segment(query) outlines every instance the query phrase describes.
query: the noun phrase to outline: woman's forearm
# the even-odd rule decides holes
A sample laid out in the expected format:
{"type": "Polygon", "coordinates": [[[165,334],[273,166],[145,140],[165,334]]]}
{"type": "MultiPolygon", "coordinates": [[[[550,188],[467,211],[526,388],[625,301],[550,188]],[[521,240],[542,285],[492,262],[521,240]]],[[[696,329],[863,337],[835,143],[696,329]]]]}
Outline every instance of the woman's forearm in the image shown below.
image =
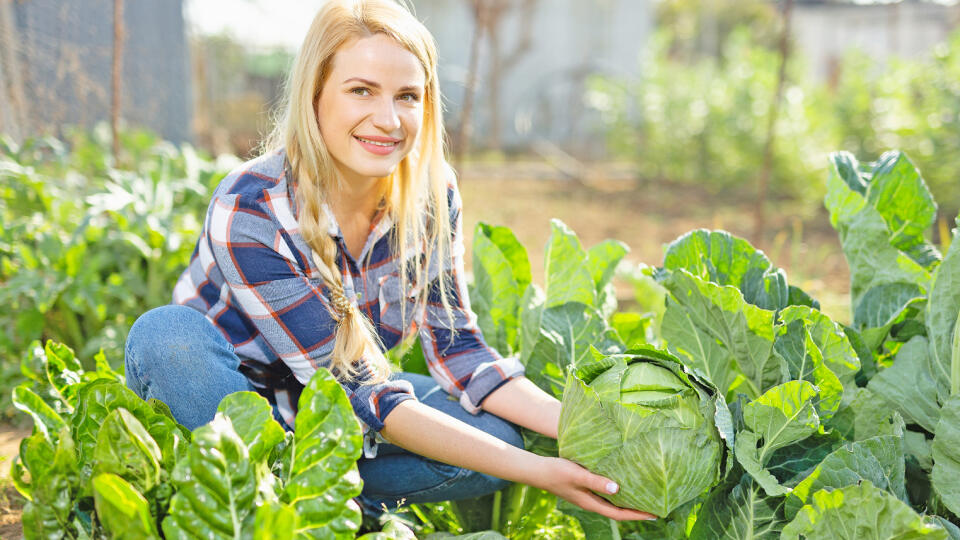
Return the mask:
{"type": "Polygon", "coordinates": [[[617,520],[654,519],[652,515],[634,510],[618,508],[597,496],[594,492],[616,493],[618,486],[606,478],[592,473],[572,462],[561,458],[542,457],[513,446],[491,435],[415,400],[406,400],[396,406],[386,418],[381,435],[388,441],[412,452],[435,460],[546,490],[583,508],[617,520]]]}
{"type": "Polygon", "coordinates": [[[530,473],[537,468],[540,457],[513,446],[487,433],[415,400],[408,400],[397,405],[386,418],[381,435],[389,442],[412,452],[432,459],[512,481],[530,484],[536,483],[530,473]]]}
{"type": "Polygon", "coordinates": [[[483,409],[509,421],[537,432],[556,439],[561,407],[560,402],[542,390],[526,377],[518,377],[509,381],[497,389],[484,399],[482,405],[483,409]]]}

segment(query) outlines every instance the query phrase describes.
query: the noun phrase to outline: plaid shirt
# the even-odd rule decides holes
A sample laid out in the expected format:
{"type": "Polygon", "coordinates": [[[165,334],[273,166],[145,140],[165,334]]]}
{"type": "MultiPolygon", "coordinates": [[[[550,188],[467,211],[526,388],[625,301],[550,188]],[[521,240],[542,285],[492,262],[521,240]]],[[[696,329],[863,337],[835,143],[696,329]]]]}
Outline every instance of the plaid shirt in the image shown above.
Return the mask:
{"type": "MultiPolygon", "coordinates": [[[[299,232],[293,181],[289,176],[284,152],[280,151],[249,161],[228,174],[215,190],[197,246],[173,293],[173,303],[190,306],[204,313],[232,344],[241,360],[240,369],[263,396],[275,404],[288,426],[294,426],[297,402],[304,386],[319,367],[328,367],[336,323],[330,314],[328,292],[312,259],[311,250],[299,232]]],[[[450,263],[442,270],[452,275],[451,300],[454,316],[454,333],[442,308],[430,301],[411,324],[418,331],[429,371],[436,381],[467,410],[476,414],[483,399],[501,384],[523,373],[523,366],[514,358],[503,358],[485,343],[470,307],[464,279],[461,201],[455,185],[450,185],[449,194],[453,240],[450,263]]],[[[386,348],[390,349],[402,338],[401,303],[406,303],[407,320],[412,318],[417,290],[400,291],[399,264],[390,248],[391,219],[385,215],[375,219],[358,260],[351,258],[331,211],[325,207],[337,248],[337,262],[346,294],[372,322],[386,348]],[[369,253],[369,262],[361,268],[356,261],[366,261],[369,253]]],[[[412,387],[407,381],[393,380],[376,385],[342,382],[357,416],[363,423],[365,432],[382,430],[384,419],[400,402],[414,398],[412,387]]],[[[436,268],[429,274],[435,287],[440,269],[436,268]]]]}

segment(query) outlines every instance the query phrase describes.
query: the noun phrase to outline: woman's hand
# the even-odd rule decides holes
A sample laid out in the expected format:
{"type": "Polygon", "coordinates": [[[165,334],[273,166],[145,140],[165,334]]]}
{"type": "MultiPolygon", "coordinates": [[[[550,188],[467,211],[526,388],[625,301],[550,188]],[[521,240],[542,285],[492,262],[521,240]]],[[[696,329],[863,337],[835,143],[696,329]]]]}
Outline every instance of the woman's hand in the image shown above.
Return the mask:
{"type": "Polygon", "coordinates": [[[584,509],[618,521],[629,520],[649,520],[658,519],[654,515],[640,511],[620,508],[601,498],[592,491],[614,494],[619,488],[616,483],[602,476],[594,474],[574,462],[561,458],[543,457],[538,471],[533,471],[528,483],[533,486],[550,492],[584,509]]]}

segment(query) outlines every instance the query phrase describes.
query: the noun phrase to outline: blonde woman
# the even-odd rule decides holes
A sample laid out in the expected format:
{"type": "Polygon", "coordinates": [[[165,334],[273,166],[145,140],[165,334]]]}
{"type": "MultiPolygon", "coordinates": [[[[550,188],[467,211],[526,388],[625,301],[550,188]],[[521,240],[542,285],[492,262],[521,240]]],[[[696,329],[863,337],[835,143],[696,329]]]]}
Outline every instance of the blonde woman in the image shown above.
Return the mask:
{"type": "Polygon", "coordinates": [[[281,426],[293,429],[299,392],[318,368],[327,366],[340,380],[365,431],[364,457],[358,463],[364,486],[360,500],[367,508],[472,497],[498,490],[512,480],[545,489],[584,508],[617,519],[646,519],[649,514],[617,508],[591,492],[616,492],[616,484],[564,459],[538,456],[523,450],[518,425],[556,438],[560,404],[527,380],[517,360],[503,357],[486,345],[470,310],[464,281],[460,199],[453,174],[445,159],[436,51],[432,36],[405,8],[391,0],[330,0],[316,15],[289,76],[286,109],[262,155],[234,170],[215,190],[192,261],[175,286],[173,303],[142,315],[129,333],[126,350],[127,384],[143,398],[157,398],[167,403],[178,420],[191,429],[212,419],[219,401],[232,391],[253,390],[269,398],[281,426]],[[418,332],[432,377],[392,372],[382,351],[418,332]]]}

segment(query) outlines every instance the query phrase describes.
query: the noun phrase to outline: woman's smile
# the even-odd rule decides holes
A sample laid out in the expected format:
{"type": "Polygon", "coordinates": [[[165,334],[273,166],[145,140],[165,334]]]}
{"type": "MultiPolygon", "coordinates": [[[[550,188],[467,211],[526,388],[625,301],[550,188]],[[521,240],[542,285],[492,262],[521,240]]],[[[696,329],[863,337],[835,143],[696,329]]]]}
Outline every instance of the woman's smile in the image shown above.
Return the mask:
{"type": "Polygon", "coordinates": [[[383,156],[391,154],[395,150],[401,145],[402,140],[388,137],[372,136],[365,136],[355,135],[354,137],[364,149],[374,154],[383,156]]]}

